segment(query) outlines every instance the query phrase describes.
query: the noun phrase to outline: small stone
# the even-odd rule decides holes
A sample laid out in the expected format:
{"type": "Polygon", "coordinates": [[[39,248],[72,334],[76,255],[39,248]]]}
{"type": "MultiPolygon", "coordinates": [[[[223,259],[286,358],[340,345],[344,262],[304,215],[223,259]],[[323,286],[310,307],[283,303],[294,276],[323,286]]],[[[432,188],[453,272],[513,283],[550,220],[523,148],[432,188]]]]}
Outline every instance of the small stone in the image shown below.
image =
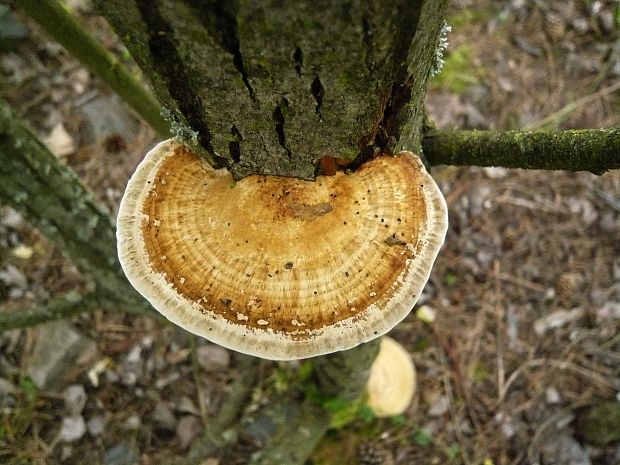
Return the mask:
{"type": "Polygon", "coordinates": [[[63,462],[67,461],[68,459],[72,457],[74,452],[72,446],[67,444],[63,444],[61,448],[60,461],[63,462]]]}
{"type": "Polygon", "coordinates": [[[142,422],[139,416],[135,414],[133,414],[126,419],[123,426],[128,430],[132,430],[135,431],[139,430],[142,422]]]}
{"type": "Polygon", "coordinates": [[[181,418],[178,423],[176,429],[176,434],[182,449],[187,449],[198,435],[201,429],[201,424],[198,418],[192,415],[186,415],[181,418]]]}
{"type": "Polygon", "coordinates": [[[24,219],[19,213],[12,209],[6,208],[4,215],[0,220],[0,224],[7,227],[14,229],[20,229],[25,223],[24,219]]]}
{"type": "Polygon", "coordinates": [[[59,435],[59,440],[63,442],[72,442],[77,440],[81,438],[86,432],[86,424],[83,417],[80,415],[74,415],[74,416],[63,417],[61,429],[59,435]]]}
{"type": "Polygon", "coordinates": [[[31,247],[21,244],[14,248],[13,248],[11,252],[13,256],[19,259],[23,260],[27,260],[31,258],[34,253],[34,251],[31,247]]]}
{"type": "Polygon", "coordinates": [[[571,21],[571,25],[576,32],[581,34],[586,32],[589,30],[590,26],[589,22],[588,22],[587,18],[586,18],[582,16],[577,16],[571,21]]]}
{"type": "Polygon", "coordinates": [[[430,324],[434,322],[436,317],[436,310],[428,305],[421,305],[416,311],[416,317],[421,321],[425,323],[430,324]]]}
{"type": "Polygon", "coordinates": [[[565,465],[591,465],[591,461],[587,452],[574,438],[566,434],[558,434],[547,438],[545,442],[541,447],[542,462],[551,464],[553,463],[565,465]]]}
{"type": "Polygon", "coordinates": [[[138,453],[136,448],[127,443],[120,443],[111,447],[105,451],[103,462],[104,465],[133,465],[138,463],[138,453]]]}
{"type": "Polygon", "coordinates": [[[179,379],[180,375],[179,371],[174,371],[162,377],[158,378],[156,382],[155,383],[155,387],[158,391],[169,385],[173,383],[179,379]]]}
{"type": "Polygon", "coordinates": [[[556,388],[551,386],[552,387],[548,387],[545,391],[545,396],[547,403],[552,404],[557,404],[561,402],[561,397],[557,389],[556,388]]]}
{"type": "Polygon", "coordinates": [[[230,355],[229,351],[220,346],[213,344],[206,344],[197,348],[197,356],[199,365],[207,372],[216,372],[225,370],[230,365],[230,355]]]}
{"type": "Polygon", "coordinates": [[[170,407],[164,403],[159,403],[154,410],[151,415],[152,419],[157,426],[162,429],[171,431],[175,430],[177,421],[175,416],[170,407]]]}
{"type": "Polygon", "coordinates": [[[75,384],[67,387],[64,392],[64,399],[65,407],[69,413],[73,416],[79,415],[82,411],[86,403],[87,398],[85,390],[83,386],[79,384],[75,384]]]}
{"type": "Polygon", "coordinates": [[[616,320],[620,319],[620,302],[608,302],[602,306],[602,308],[596,310],[596,322],[599,323],[606,321],[612,320],[616,320]]]}
{"type": "Polygon", "coordinates": [[[105,416],[101,415],[96,415],[92,417],[87,421],[87,427],[88,431],[91,436],[96,437],[100,435],[104,432],[106,424],[105,416]]]}
{"type": "Polygon", "coordinates": [[[86,143],[101,144],[110,133],[118,134],[126,140],[131,140],[135,139],[135,135],[138,131],[138,123],[136,118],[126,111],[125,104],[117,95],[111,94],[99,94],[98,96],[88,101],[79,107],[83,123],[83,128],[81,128],[81,135],[86,143]]]}
{"type": "Polygon", "coordinates": [[[125,386],[132,386],[136,384],[138,379],[143,374],[142,360],[141,356],[142,348],[140,344],[136,344],[127,355],[119,368],[120,372],[119,373],[121,381],[125,386]]]}
{"type": "Polygon", "coordinates": [[[45,144],[55,156],[61,159],[74,153],[76,149],[76,145],[74,139],[67,131],[62,123],[60,123],[54,127],[50,133],[44,140],[45,144]]]}
{"type": "Polygon", "coordinates": [[[558,310],[535,321],[534,326],[534,330],[537,335],[540,336],[544,335],[548,330],[561,327],[582,317],[584,313],[583,309],[579,308],[577,308],[570,310],[558,310]]]}
{"type": "Polygon", "coordinates": [[[428,416],[441,416],[447,412],[449,408],[450,402],[448,396],[441,396],[432,404],[428,411],[428,416]]]}
{"type": "Polygon", "coordinates": [[[512,438],[516,432],[515,427],[513,423],[513,419],[510,415],[500,412],[495,415],[494,420],[499,424],[504,437],[508,439],[512,438]]]}
{"type": "Polygon", "coordinates": [[[185,395],[177,399],[174,404],[174,407],[177,412],[188,413],[194,415],[199,415],[200,413],[194,402],[190,397],[185,395]]]}
{"type": "Polygon", "coordinates": [[[79,375],[86,365],[92,360],[96,353],[96,346],[94,342],[80,333],[69,321],[59,321],[41,326],[36,329],[36,340],[26,366],[26,372],[38,387],[44,390],[57,388],[79,375]]]}
{"type": "Polygon", "coordinates": [[[16,287],[22,289],[26,289],[28,284],[27,279],[24,273],[19,269],[11,264],[7,264],[0,272],[0,282],[2,282],[6,285],[12,287],[16,287]]]}
{"type": "Polygon", "coordinates": [[[483,170],[486,176],[491,179],[501,179],[505,178],[508,174],[508,170],[506,168],[500,167],[484,167],[483,170]]]}
{"type": "Polygon", "coordinates": [[[202,462],[201,463],[200,465],[220,465],[220,463],[218,459],[216,458],[210,457],[208,458],[202,462]]]}

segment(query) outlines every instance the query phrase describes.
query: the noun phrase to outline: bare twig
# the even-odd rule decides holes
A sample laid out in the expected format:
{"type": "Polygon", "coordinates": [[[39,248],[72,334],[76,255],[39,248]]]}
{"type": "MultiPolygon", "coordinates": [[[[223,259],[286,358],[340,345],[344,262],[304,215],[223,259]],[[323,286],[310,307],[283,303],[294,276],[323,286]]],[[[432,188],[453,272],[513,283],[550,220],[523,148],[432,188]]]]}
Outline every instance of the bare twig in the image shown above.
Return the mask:
{"type": "Polygon", "coordinates": [[[197,398],[202,421],[206,429],[208,426],[208,421],[206,405],[205,404],[204,391],[200,374],[200,367],[198,362],[197,343],[197,336],[194,334],[190,334],[190,344],[192,369],[196,391],[197,398]]]}
{"type": "Polygon", "coordinates": [[[550,129],[555,128],[569,117],[573,112],[597,99],[601,98],[620,89],[620,81],[619,81],[611,85],[589,95],[583,97],[566,105],[559,110],[546,117],[526,125],[524,128],[529,130],[545,128],[550,129]]]}
{"type": "Polygon", "coordinates": [[[224,400],[217,415],[207,423],[203,435],[192,447],[183,465],[191,465],[199,463],[206,457],[216,452],[236,440],[236,431],[229,435],[225,434],[238,417],[254,386],[257,372],[257,360],[253,357],[237,354],[237,376],[231,386],[228,395],[224,400]]]}
{"type": "Polygon", "coordinates": [[[548,366],[563,370],[571,371],[591,380],[604,387],[610,390],[614,390],[615,386],[607,379],[596,372],[567,361],[550,359],[532,359],[519,366],[509,377],[504,385],[503,391],[499,393],[498,404],[502,402],[514,381],[527,369],[537,367],[548,366]]]}

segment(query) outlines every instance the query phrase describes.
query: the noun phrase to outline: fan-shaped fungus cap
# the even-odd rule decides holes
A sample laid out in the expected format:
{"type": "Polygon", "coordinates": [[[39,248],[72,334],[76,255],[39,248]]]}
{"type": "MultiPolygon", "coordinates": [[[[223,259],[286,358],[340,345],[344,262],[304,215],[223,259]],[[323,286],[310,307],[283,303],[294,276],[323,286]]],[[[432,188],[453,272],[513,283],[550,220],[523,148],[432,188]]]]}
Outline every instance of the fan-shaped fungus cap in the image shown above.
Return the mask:
{"type": "Polygon", "coordinates": [[[418,158],[405,151],[394,157],[383,156],[368,161],[353,174],[337,173],[333,176],[320,176],[313,182],[291,178],[253,175],[236,182],[226,169],[215,170],[175,140],[161,143],[146,155],[129,182],[119,210],[117,234],[120,261],[130,282],[155,308],[173,322],[194,333],[233,350],[269,359],[298,359],[348,349],[386,333],[409,313],[427,280],[433,262],[444,239],[447,226],[446,205],[440,192],[418,158]]]}
{"type": "Polygon", "coordinates": [[[367,385],[367,404],[377,417],[393,416],[402,414],[410,404],[416,389],[416,373],[414,364],[409,354],[398,342],[386,336],[381,339],[379,352],[371,367],[367,385]]]}

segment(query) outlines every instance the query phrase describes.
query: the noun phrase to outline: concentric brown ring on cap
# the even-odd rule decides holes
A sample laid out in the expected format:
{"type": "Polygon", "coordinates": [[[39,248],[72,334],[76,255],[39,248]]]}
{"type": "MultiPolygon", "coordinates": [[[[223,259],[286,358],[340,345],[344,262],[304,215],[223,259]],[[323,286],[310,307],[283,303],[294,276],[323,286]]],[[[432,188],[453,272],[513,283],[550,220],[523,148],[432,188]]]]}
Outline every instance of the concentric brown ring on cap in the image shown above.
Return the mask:
{"type": "Polygon", "coordinates": [[[418,158],[409,152],[372,159],[351,175],[340,172],[333,176],[320,176],[313,182],[274,176],[250,176],[235,183],[228,170],[215,170],[173,139],[158,144],[143,160],[129,182],[120,206],[117,234],[120,261],[130,282],[155,308],[173,322],[194,333],[233,350],[270,359],[298,359],[348,349],[386,333],[410,312],[427,280],[433,262],[443,242],[447,227],[447,209],[442,195],[418,158]]]}

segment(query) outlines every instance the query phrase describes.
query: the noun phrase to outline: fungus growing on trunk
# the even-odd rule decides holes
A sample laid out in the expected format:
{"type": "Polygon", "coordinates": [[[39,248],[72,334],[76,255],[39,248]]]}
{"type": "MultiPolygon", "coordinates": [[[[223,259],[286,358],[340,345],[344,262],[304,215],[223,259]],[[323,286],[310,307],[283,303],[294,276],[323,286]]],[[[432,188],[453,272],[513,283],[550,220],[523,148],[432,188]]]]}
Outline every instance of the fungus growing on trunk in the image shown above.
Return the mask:
{"type": "Polygon", "coordinates": [[[117,236],[120,261],[131,284],[164,316],[187,330],[233,350],[269,359],[300,359],[348,349],[386,333],[410,312],[427,280],[433,262],[443,242],[447,226],[446,202],[418,158],[408,152],[371,159],[351,175],[339,171],[333,176],[319,176],[314,182],[282,177],[253,175],[236,182],[226,169],[216,170],[173,139],[160,143],[146,155],[129,182],[119,210],[117,236]]]}

